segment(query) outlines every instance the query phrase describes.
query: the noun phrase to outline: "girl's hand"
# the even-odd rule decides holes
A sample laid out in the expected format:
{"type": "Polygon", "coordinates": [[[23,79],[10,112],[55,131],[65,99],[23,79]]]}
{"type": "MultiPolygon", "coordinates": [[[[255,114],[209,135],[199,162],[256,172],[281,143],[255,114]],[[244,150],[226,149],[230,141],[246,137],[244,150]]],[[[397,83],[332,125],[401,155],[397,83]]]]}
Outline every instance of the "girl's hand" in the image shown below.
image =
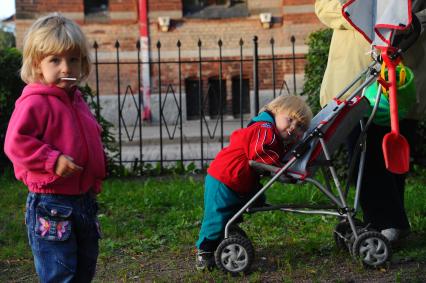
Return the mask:
{"type": "Polygon", "coordinates": [[[56,162],[55,169],[55,173],[60,176],[63,177],[67,177],[79,171],[83,171],[83,167],[81,167],[74,163],[72,157],[63,154],[58,157],[58,158],[56,162]]]}

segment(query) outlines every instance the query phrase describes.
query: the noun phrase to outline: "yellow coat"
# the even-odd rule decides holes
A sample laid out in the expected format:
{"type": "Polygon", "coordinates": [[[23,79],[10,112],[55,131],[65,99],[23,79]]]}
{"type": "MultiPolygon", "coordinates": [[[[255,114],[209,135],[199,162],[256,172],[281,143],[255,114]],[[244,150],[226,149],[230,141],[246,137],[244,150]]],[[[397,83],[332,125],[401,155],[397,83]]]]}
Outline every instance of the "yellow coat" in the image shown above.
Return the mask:
{"type": "MultiPolygon", "coordinates": [[[[371,60],[370,52],[371,46],[369,42],[345,20],[341,13],[342,5],[339,0],[315,0],[315,12],[319,19],[323,23],[328,27],[333,29],[333,33],[330,48],[327,66],[323,79],[320,92],[320,104],[323,107],[336,96],[362,71],[370,64],[371,60]]],[[[361,82],[348,91],[344,97],[350,94],[361,82]]]]}

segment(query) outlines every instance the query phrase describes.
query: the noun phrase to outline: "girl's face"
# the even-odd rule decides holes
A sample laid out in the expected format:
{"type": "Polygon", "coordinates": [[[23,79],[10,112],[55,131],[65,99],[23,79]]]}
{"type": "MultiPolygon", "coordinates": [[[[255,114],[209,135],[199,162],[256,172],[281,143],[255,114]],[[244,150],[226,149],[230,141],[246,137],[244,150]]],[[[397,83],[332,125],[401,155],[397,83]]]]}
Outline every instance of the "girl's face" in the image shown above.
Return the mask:
{"type": "Polygon", "coordinates": [[[276,127],[280,134],[280,135],[284,140],[289,141],[296,141],[301,139],[305,130],[305,128],[304,124],[296,119],[289,116],[287,112],[284,112],[286,111],[275,114],[275,121],[276,127]]]}
{"type": "Polygon", "coordinates": [[[48,85],[55,85],[66,90],[68,90],[75,85],[80,76],[81,72],[81,59],[79,51],[69,51],[59,54],[52,54],[47,56],[40,62],[39,67],[39,72],[41,73],[44,83],[48,85]]]}

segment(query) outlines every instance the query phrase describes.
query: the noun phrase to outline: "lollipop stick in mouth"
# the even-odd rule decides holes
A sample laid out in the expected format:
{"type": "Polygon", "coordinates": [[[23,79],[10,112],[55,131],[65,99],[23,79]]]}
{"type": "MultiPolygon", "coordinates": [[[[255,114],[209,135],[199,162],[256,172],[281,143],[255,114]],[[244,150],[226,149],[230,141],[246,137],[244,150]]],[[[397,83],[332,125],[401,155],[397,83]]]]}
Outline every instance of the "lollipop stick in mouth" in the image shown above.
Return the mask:
{"type": "Polygon", "coordinates": [[[78,78],[70,77],[65,77],[61,78],[61,80],[70,81],[76,81],[77,79],[78,78]]]}

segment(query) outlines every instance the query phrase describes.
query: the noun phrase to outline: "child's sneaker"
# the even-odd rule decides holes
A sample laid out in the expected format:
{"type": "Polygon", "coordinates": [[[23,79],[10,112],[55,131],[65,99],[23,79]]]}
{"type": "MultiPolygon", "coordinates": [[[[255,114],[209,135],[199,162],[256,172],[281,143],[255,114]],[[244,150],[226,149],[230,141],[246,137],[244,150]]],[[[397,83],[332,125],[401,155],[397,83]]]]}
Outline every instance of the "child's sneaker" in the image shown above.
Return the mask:
{"type": "Polygon", "coordinates": [[[212,252],[207,252],[202,250],[198,250],[196,256],[196,265],[195,265],[197,270],[203,271],[207,269],[208,270],[212,270],[215,265],[214,253],[212,252]]]}

